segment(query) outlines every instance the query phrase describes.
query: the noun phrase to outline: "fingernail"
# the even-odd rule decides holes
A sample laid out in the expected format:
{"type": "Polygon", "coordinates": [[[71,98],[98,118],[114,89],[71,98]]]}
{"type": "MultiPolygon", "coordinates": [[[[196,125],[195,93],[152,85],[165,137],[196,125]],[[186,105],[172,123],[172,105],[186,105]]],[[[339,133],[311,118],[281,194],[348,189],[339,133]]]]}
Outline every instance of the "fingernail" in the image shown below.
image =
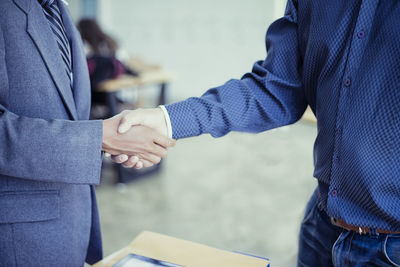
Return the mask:
{"type": "Polygon", "coordinates": [[[124,124],[120,126],[118,130],[120,134],[121,133],[124,133],[130,128],[125,124],[124,124]]]}
{"type": "Polygon", "coordinates": [[[143,167],[143,163],[142,162],[138,162],[136,165],[137,170],[138,169],[141,169],[143,167]]]}
{"type": "Polygon", "coordinates": [[[107,157],[111,157],[111,154],[107,153],[104,153],[104,156],[107,157]]]}
{"type": "Polygon", "coordinates": [[[126,162],[124,161],[128,160],[128,156],[126,155],[120,155],[119,157],[120,161],[126,162]]]}

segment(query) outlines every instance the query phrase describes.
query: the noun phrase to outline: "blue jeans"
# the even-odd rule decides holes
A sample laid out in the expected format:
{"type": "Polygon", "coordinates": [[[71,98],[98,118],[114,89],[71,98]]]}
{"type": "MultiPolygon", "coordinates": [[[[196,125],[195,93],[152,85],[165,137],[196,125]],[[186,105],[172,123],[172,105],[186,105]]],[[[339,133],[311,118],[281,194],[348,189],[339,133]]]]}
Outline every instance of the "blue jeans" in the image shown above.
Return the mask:
{"type": "Polygon", "coordinates": [[[299,250],[297,266],[318,267],[324,267],[333,266],[337,267],[370,266],[400,266],[400,234],[391,234],[361,235],[355,232],[345,230],[336,226],[332,225],[330,218],[325,212],[320,210],[317,205],[318,199],[316,189],[307,206],[305,216],[302,223],[300,231],[299,250]]]}

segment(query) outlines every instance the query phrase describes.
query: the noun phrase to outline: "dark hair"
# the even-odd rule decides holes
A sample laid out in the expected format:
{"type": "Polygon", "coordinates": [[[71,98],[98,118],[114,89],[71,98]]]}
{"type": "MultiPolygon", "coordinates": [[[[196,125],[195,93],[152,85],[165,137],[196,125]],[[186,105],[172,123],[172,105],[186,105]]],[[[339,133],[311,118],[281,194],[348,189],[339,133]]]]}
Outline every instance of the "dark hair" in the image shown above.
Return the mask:
{"type": "Polygon", "coordinates": [[[117,42],[108,35],[104,33],[96,21],[92,19],[88,19],[84,18],[86,19],[81,19],[78,23],[77,27],[80,32],[82,39],[88,43],[92,47],[94,54],[100,54],[103,52],[102,49],[106,48],[110,54],[110,56],[114,56],[118,46],[117,42]]]}

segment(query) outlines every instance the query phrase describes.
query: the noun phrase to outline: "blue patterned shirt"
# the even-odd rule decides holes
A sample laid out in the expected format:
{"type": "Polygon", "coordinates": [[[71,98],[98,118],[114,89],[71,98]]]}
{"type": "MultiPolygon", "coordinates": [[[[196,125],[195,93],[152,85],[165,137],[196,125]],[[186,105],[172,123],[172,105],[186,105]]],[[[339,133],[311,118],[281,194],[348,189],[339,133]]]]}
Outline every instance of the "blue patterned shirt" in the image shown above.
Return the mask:
{"type": "Polygon", "coordinates": [[[300,119],[307,106],[311,107],[318,120],[318,133],[314,148],[315,177],[319,180],[319,206],[331,216],[353,225],[358,226],[400,231],[400,16],[400,0],[337,0],[333,1],[311,0],[289,0],[284,17],[276,21],[269,27],[266,37],[267,56],[265,60],[256,62],[251,73],[246,74],[239,80],[231,80],[219,87],[211,89],[199,98],[192,98],[166,106],[171,122],[174,139],[208,133],[216,137],[222,136],[232,131],[259,132],[293,123],[300,119]]]}

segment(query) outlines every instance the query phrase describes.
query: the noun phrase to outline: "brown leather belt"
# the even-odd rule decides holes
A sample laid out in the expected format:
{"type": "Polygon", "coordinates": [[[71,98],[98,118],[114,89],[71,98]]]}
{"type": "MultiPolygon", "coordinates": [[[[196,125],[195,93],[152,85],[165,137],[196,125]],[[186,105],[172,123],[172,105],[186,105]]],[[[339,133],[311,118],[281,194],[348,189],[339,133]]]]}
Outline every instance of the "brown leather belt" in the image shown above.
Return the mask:
{"type": "MultiPolygon", "coordinates": [[[[340,227],[347,230],[356,232],[360,234],[369,234],[372,232],[371,228],[365,227],[360,227],[348,224],[344,221],[339,219],[331,218],[331,221],[333,225],[340,227]]],[[[400,232],[396,232],[380,229],[376,229],[375,232],[379,234],[400,234],[400,232]]]]}

